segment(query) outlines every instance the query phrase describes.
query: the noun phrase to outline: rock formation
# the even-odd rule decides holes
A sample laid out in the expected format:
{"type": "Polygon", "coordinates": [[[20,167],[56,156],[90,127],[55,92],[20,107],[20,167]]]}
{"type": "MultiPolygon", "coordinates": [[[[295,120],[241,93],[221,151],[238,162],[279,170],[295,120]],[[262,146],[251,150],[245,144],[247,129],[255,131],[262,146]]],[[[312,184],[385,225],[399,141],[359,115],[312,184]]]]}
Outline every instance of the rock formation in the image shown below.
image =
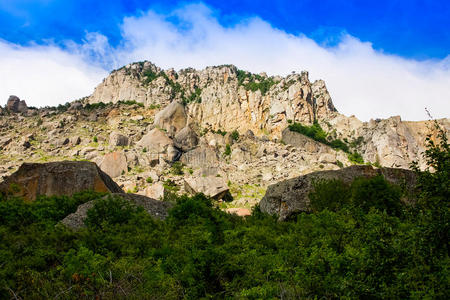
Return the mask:
{"type": "Polygon", "coordinates": [[[416,182],[416,177],[413,171],[404,169],[386,168],[374,168],[370,166],[353,166],[339,170],[320,171],[282,181],[268,187],[266,194],[260,203],[260,207],[261,211],[278,216],[280,220],[284,220],[295,213],[309,211],[309,194],[314,188],[313,184],[315,180],[327,180],[338,179],[348,184],[358,177],[370,178],[379,175],[383,175],[387,181],[391,183],[405,186],[409,193],[413,193],[416,182]]]}
{"type": "Polygon", "coordinates": [[[6,194],[11,194],[15,196],[19,196],[29,201],[35,200],[37,196],[43,195],[47,196],[58,195],[72,195],[75,193],[90,190],[101,192],[106,192],[119,193],[123,191],[120,188],[109,176],[104,173],[92,162],[85,162],[64,161],[60,162],[54,162],[41,164],[37,163],[26,163],[22,164],[18,171],[5,179],[0,185],[0,192],[6,194]]]}
{"type": "MultiPolygon", "coordinates": [[[[336,170],[353,164],[347,153],[287,129],[294,122],[310,125],[317,121],[331,139],[339,139],[354,152],[358,152],[366,162],[385,167],[407,167],[416,159],[422,168],[426,165],[421,153],[425,150],[425,139],[428,134],[435,135],[436,131],[429,126],[430,122],[406,122],[397,117],[366,122],[339,114],[334,106],[323,81],[310,82],[307,72],[280,77],[249,73],[228,65],[207,68],[203,70],[186,69],[178,71],[161,69],[148,62],[130,64],[113,72],[97,87],[92,95],[72,103],[67,110],[57,107],[43,108],[22,113],[5,113],[0,116],[0,176],[9,176],[24,162],[44,162],[64,160],[88,160],[96,163],[117,182],[122,189],[157,198],[163,197],[169,190],[180,194],[190,191],[205,191],[208,186],[200,182],[192,185],[185,183],[193,178],[218,178],[211,181],[221,180],[220,186],[227,187],[234,200],[223,204],[229,208],[242,208],[249,209],[260,201],[269,185],[315,171],[336,170]]],[[[449,119],[439,120],[441,127],[448,131],[450,127],[449,119]]]]}
{"type": "MultiPolygon", "coordinates": [[[[168,216],[168,212],[171,207],[173,207],[173,204],[169,202],[158,201],[141,195],[117,193],[118,194],[113,194],[105,196],[107,197],[119,197],[130,202],[135,205],[144,208],[152,217],[160,219],[164,219],[168,216]]],[[[86,219],[88,210],[94,206],[96,200],[92,200],[79,206],[76,212],[69,215],[62,220],[61,223],[75,230],[81,229],[85,226],[84,222],[86,219]]]]}
{"type": "Polygon", "coordinates": [[[22,113],[26,112],[28,108],[26,104],[25,100],[20,100],[17,96],[11,95],[8,100],[6,105],[6,109],[11,112],[18,113],[22,113]]]}

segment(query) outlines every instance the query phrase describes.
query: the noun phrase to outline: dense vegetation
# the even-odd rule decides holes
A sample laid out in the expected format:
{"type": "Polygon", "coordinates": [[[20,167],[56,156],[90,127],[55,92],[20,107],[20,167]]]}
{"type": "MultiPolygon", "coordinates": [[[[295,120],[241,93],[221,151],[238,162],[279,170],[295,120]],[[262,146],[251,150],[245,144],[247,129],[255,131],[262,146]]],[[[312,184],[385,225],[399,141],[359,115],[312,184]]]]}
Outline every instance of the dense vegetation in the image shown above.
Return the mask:
{"type": "MultiPolygon", "coordinates": [[[[349,147],[346,143],[339,139],[335,139],[329,140],[328,135],[322,128],[318,122],[314,121],[313,125],[307,126],[297,122],[291,123],[288,127],[290,130],[307,136],[321,143],[328,145],[333,148],[341,150],[348,154],[348,157],[351,162],[358,164],[363,164],[364,161],[361,155],[356,151],[351,151],[349,147]]],[[[353,148],[357,146],[357,142],[353,142],[349,144],[353,148]]],[[[359,144],[360,142],[359,138],[358,140],[359,144]]]]}
{"type": "Polygon", "coordinates": [[[204,297],[258,299],[277,298],[348,298],[381,299],[428,298],[445,299],[449,293],[449,188],[450,148],[443,134],[439,144],[430,143],[426,156],[429,164],[435,171],[418,172],[419,189],[416,206],[406,206],[401,203],[402,189],[389,184],[381,177],[370,179],[359,179],[349,186],[338,181],[318,182],[319,188],[310,196],[314,212],[300,214],[286,222],[278,222],[274,217],[263,214],[256,206],[251,216],[244,219],[225,213],[214,207],[212,201],[201,195],[179,197],[167,220],[163,221],[152,219],[148,214],[124,201],[89,192],[69,197],[44,197],[30,203],[16,198],[1,198],[0,206],[0,298],[136,298],[172,299],[183,298],[195,299],[204,297]],[[85,229],[73,233],[57,222],[76,209],[77,205],[96,198],[96,204],[88,213],[85,229]]]}
{"type": "Polygon", "coordinates": [[[275,83],[275,82],[272,77],[266,78],[258,74],[254,74],[241,70],[237,70],[236,76],[237,76],[238,81],[238,85],[243,85],[246,90],[250,90],[254,92],[258,90],[260,90],[262,95],[264,96],[270,89],[275,83]]]}

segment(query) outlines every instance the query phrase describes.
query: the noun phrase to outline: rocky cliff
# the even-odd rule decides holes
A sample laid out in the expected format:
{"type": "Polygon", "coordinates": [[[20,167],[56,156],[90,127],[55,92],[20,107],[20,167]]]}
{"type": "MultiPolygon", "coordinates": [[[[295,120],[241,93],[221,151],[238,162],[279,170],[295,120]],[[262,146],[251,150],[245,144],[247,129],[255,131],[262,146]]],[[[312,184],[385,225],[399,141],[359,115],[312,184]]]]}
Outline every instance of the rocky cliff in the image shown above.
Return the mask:
{"type": "MultiPolygon", "coordinates": [[[[418,161],[420,166],[425,166],[422,157],[426,136],[433,133],[427,122],[404,122],[398,116],[383,120],[373,120],[364,123],[353,116],[349,117],[339,114],[334,106],[325,84],[321,79],[311,83],[306,72],[299,74],[291,74],[285,77],[276,76],[270,77],[263,73],[253,74],[238,69],[231,65],[209,67],[203,70],[185,69],[177,72],[172,69],[164,71],[147,61],[128,65],[111,73],[95,90],[93,94],[86,101],[90,103],[107,102],[115,103],[122,100],[134,100],[148,107],[163,107],[173,101],[179,101],[185,103],[189,122],[194,122],[205,129],[229,131],[238,130],[241,134],[251,129],[257,136],[268,135],[275,140],[281,138],[281,133],[291,121],[310,125],[316,119],[330,135],[354,144],[354,149],[362,155],[365,161],[389,167],[400,167],[407,168],[412,161],[418,161]]],[[[450,130],[450,120],[444,119],[439,121],[445,129],[450,130]]]]}
{"type": "MultiPolygon", "coordinates": [[[[213,197],[227,199],[222,205],[229,208],[243,207],[249,208],[262,198],[268,186],[277,182],[319,170],[336,170],[353,164],[348,155],[357,152],[362,155],[364,162],[386,167],[408,167],[414,159],[424,166],[422,155],[426,136],[434,133],[427,122],[403,122],[400,117],[362,122],[353,116],[348,117],[338,113],[323,81],[310,82],[306,72],[283,77],[249,73],[228,65],[208,68],[202,70],[186,69],[178,71],[161,69],[148,62],[130,64],[113,72],[97,87],[92,95],[66,105],[36,109],[23,106],[21,110],[0,109],[0,176],[10,175],[24,162],[46,162],[62,160],[86,160],[94,162],[118,183],[122,189],[158,199],[172,193],[203,192],[213,197]],[[289,124],[299,123],[310,125],[317,121],[326,132],[328,140],[339,139],[349,148],[347,152],[332,148],[329,143],[322,143],[288,129],[289,124]]],[[[449,119],[438,120],[446,130],[450,129],[449,119]]],[[[9,100],[10,108],[18,103],[18,97],[9,100]]]]}

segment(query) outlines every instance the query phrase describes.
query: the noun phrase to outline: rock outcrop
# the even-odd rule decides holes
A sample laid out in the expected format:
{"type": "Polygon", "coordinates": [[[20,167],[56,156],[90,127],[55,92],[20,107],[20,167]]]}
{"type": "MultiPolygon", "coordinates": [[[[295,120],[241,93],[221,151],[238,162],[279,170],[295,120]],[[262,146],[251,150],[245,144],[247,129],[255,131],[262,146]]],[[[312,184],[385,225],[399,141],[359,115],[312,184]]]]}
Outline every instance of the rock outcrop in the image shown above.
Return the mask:
{"type": "Polygon", "coordinates": [[[60,161],[62,162],[41,163],[25,163],[14,173],[3,181],[0,185],[0,192],[22,197],[26,200],[31,201],[35,200],[37,196],[43,195],[47,196],[58,195],[72,195],[75,193],[90,190],[101,192],[105,192],[118,193],[123,192],[120,188],[108,175],[103,172],[92,162],[80,161],[60,161]]]}
{"type": "Polygon", "coordinates": [[[180,130],[185,127],[187,120],[187,116],[185,111],[185,107],[181,104],[175,101],[174,101],[157,114],[156,114],[154,122],[155,126],[166,131],[171,138],[180,130]]]}
{"type": "Polygon", "coordinates": [[[280,220],[284,220],[293,214],[300,212],[305,212],[309,211],[309,194],[314,188],[313,184],[315,180],[327,180],[338,179],[348,184],[358,177],[370,178],[379,175],[383,175],[387,181],[391,183],[405,186],[409,193],[413,193],[416,183],[416,177],[413,171],[404,169],[386,168],[374,168],[370,166],[360,165],[362,166],[353,166],[339,170],[320,171],[279,182],[268,187],[267,191],[260,203],[260,207],[261,211],[278,216],[280,220]]]}
{"type": "Polygon", "coordinates": [[[229,192],[229,188],[226,183],[222,178],[214,176],[208,176],[204,177],[203,176],[199,177],[189,177],[184,179],[185,187],[186,191],[192,194],[202,193],[207,196],[213,198],[217,200],[221,199],[229,192]]]}
{"type": "Polygon", "coordinates": [[[6,105],[6,109],[12,112],[17,113],[23,113],[27,111],[28,109],[25,100],[20,100],[17,96],[11,95],[8,100],[6,105]]]}
{"type": "MultiPolygon", "coordinates": [[[[160,201],[140,195],[127,193],[117,193],[115,194],[108,195],[104,197],[119,197],[125,200],[130,201],[134,205],[142,207],[146,211],[153,217],[159,219],[165,219],[168,215],[169,209],[173,207],[173,203],[160,201]]],[[[62,220],[61,223],[74,230],[78,230],[84,227],[86,225],[84,223],[87,217],[87,211],[94,206],[96,200],[93,200],[78,206],[77,211],[69,215],[62,220]]]]}
{"type": "Polygon", "coordinates": [[[124,173],[128,171],[128,168],[127,159],[123,151],[117,151],[105,155],[102,160],[102,161],[99,165],[100,169],[111,177],[114,178],[119,176],[124,173]]]}

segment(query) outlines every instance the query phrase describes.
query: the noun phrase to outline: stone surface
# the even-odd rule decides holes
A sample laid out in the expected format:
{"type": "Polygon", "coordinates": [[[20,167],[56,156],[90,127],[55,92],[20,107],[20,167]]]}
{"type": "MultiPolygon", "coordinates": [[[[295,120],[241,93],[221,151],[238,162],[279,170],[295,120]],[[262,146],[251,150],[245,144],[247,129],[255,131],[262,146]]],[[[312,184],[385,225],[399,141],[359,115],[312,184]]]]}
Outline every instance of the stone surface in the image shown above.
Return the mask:
{"type": "Polygon", "coordinates": [[[117,151],[105,155],[102,161],[99,166],[103,172],[104,172],[113,178],[117,177],[128,171],[127,159],[123,151],[117,151]]]}
{"type": "Polygon", "coordinates": [[[198,139],[197,135],[193,129],[189,126],[186,126],[177,133],[174,138],[174,145],[183,151],[186,152],[193,149],[194,148],[198,145],[198,139]]]}
{"type": "Polygon", "coordinates": [[[146,188],[145,193],[146,196],[151,198],[159,200],[164,198],[165,193],[165,189],[162,183],[161,182],[157,182],[146,188]]]}
{"type": "Polygon", "coordinates": [[[122,192],[118,185],[106,174],[99,169],[94,163],[82,161],[59,161],[61,162],[41,163],[25,163],[14,173],[3,181],[0,185],[0,192],[5,193],[10,193],[16,196],[20,196],[29,201],[35,200],[37,196],[42,195],[50,196],[55,195],[72,195],[75,193],[89,190],[93,190],[99,192],[122,192]]]}
{"type": "Polygon", "coordinates": [[[174,101],[161,111],[155,116],[154,124],[161,129],[165,129],[169,136],[172,137],[179,131],[186,126],[187,116],[185,111],[185,107],[181,104],[175,101],[174,101]]]}
{"type": "Polygon", "coordinates": [[[225,210],[227,211],[226,212],[231,214],[235,214],[235,215],[243,217],[251,215],[251,211],[249,209],[243,208],[229,208],[225,210]]]}
{"type": "Polygon", "coordinates": [[[109,145],[112,146],[127,146],[128,144],[128,137],[124,135],[119,132],[115,131],[112,131],[109,137],[109,145]]]}
{"type": "Polygon", "coordinates": [[[26,112],[28,108],[27,107],[26,103],[23,99],[22,102],[17,96],[11,95],[8,99],[6,106],[6,109],[10,111],[15,113],[26,112]]]}
{"type": "Polygon", "coordinates": [[[157,128],[154,128],[149,132],[145,135],[142,138],[137,144],[140,147],[145,148],[147,152],[154,153],[164,153],[166,152],[169,145],[173,145],[173,141],[165,134],[165,132],[157,128]]]}
{"type": "Polygon", "coordinates": [[[261,211],[278,216],[280,220],[284,220],[296,212],[309,211],[309,194],[313,189],[313,182],[316,180],[326,180],[337,179],[341,180],[345,183],[350,183],[356,178],[361,177],[370,178],[382,174],[388,182],[395,184],[404,184],[410,193],[413,191],[416,181],[415,173],[410,170],[390,168],[374,168],[371,166],[362,165],[358,166],[353,166],[339,170],[320,171],[279,182],[269,186],[265,195],[260,203],[261,211]]]}
{"type": "MultiPolygon", "coordinates": [[[[124,193],[116,193],[114,194],[108,195],[105,197],[119,197],[132,203],[137,206],[143,207],[152,217],[160,219],[165,219],[168,215],[169,209],[173,207],[173,203],[160,201],[148,197],[136,194],[124,193]]],[[[88,210],[92,208],[95,203],[95,199],[79,206],[76,212],[69,215],[60,222],[73,230],[79,230],[85,226],[84,222],[86,219],[88,210]]]]}
{"type": "Polygon", "coordinates": [[[185,190],[192,194],[202,193],[209,197],[216,199],[221,199],[229,192],[229,188],[223,178],[214,176],[208,176],[204,177],[190,177],[184,179],[184,184],[185,190]]]}

